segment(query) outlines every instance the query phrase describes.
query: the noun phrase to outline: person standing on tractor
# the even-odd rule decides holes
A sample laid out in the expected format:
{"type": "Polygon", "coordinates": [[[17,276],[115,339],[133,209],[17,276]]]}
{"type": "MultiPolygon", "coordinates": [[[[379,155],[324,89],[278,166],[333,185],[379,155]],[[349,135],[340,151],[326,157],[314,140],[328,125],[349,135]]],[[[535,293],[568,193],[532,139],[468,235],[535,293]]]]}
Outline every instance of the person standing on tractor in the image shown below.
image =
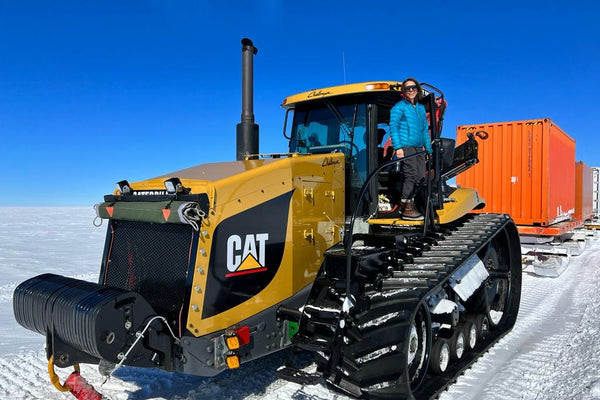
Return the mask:
{"type": "MultiPolygon", "coordinates": [[[[431,154],[432,150],[425,107],[419,101],[423,95],[421,86],[415,78],[408,78],[403,81],[402,90],[404,97],[391,109],[390,118],[390,133],[395,157],[400,158],[406,157],[426,149],[427,154],[431,154]]],[[[404,177],[401,196],[401,211],[403,219],[412,220],[420,220],[424,217],[415,207],[414,198],[420,182],[425,178],[425,171],[426,157],[424,153],[403,161],[402,166],[404,177]]]]}

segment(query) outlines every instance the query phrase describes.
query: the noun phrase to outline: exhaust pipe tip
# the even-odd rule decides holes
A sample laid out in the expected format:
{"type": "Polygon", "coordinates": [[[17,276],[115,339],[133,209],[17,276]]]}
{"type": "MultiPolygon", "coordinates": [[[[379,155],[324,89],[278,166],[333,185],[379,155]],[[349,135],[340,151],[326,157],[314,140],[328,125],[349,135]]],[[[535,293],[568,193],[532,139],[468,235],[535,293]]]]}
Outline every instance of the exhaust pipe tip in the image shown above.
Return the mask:
{"type": "Polygon", "coordinates": [[[259,142],[258,125],[254,122],[253,103],[253,56],[257,54],[258,50],[249,38],[243,38],[241,42],[242,46],[242,108],[241,121],[236,128],[236,159],[239,161],[246,159],[249,155],[256,155],[259,151],[259,142]]]}
{"type": "Polygon", "coordinates": [[[255,47],[254,46],[252,40],[248,38],[243,38],[241,41],[242,47],[243,45],[242,51],[248,50],[252,50],[253,54],[256,55],[258,51],[259,50],[255,47]]]}

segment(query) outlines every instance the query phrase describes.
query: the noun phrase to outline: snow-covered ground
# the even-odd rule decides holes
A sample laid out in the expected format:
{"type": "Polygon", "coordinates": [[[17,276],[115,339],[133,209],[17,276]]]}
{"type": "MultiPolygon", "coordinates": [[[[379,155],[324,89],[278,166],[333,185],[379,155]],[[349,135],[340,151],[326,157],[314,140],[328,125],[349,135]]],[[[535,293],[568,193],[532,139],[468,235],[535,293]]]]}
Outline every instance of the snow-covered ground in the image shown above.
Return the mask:
{"type": "MultiPolygon", "coordinates": [[[[520,315],[514,329],[483,357],[441,396],[441,400],[578,399],[600,399],[600,240],[575,259],[562,275],[555,279],[524,275],[520,315]]],[[[93,281],[98,273],[106,227],[95,228],[92,224],[95,214],[91,208],[0,208],[0,399],[74,399],[70,394],[59,393],[49,382],[44,351],[44,337],[22,328],[14,321],[12,309],[12,292],[21,281],[46,271],[93,281]]],[[[303,386],[276,379],[274,370],[286,360],[287,352],[283,351],[212,378],[206,378],[123,367],[105,384],[94,366],[82,365],[82,375],[102,393],[105,399],[118,400],[165,399],[176,400],[255,399],[270,400],[302,400],[349,399],[322,386],[303,386]]],[[[70,371],[58,370],[63,381],[70,371]]]]}

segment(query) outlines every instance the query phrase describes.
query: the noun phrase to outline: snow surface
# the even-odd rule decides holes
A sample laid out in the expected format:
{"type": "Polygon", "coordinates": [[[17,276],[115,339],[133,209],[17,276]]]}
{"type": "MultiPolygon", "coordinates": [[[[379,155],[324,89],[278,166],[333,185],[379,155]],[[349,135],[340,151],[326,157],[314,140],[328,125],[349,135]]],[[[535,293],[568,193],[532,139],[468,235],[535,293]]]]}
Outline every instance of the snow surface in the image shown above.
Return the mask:
{"type": "MultiPolygon", "coordinates": [[[[520,315],[514,329],[441,395],[441,400],[578,399],[600,399],[600,241],[596,241],[578,257],[573,257],[569,268],[558,278],[541,278],[524,273],[520,315]]],[[[20,327],[14,320],[12,309],[12,292],[21,281],[41,273],[50,272],[92,281],[97,280],[106,226],[97,229],[92,224],[95,214],[91,208],[0,208],[0,399],[75,399],[71,394],[58,392],[49,382],[44,349],[44,337],[20,327]]],[[[302,400],[349,399],[322,386],[304,386],[276,379],[275,370],[285,362],[288,351],[283,351],[212,378],[207,378],[125,367],[118,370],[113,378],[104,383],[95,366],[82,365],[82,374],[106,399],[115,400],[211,400],[220,399],[239,400],[302,400]]],[[[57,370],[62,382],[71,370],[57,370]]]]}

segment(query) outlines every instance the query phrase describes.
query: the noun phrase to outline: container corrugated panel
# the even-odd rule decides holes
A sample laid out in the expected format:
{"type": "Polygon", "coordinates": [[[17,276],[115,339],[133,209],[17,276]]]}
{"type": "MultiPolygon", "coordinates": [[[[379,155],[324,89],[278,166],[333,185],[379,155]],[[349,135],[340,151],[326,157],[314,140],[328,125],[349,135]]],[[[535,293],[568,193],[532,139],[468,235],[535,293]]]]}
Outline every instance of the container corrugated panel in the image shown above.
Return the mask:
{"type": "Polygon", "coordinates": [[[594,214],[593,207],[593,173],[592,168],[587,165],[582,161],[576,163],[576,189],[575,194],[576,198],[575,219],[588,220],[592,219],[594,214]]]}
{"type": "Polygon", "coordinates": [[[469,132],[474,133],[481,129],[489,134],[488,140],[479,140],[479,163],[456,178],[457,185],[476,189],[486,202],[486,206],[480,212],[508,213],[518,225],[546,226],[571,218],[575,211],[575,141],[549,119],[530,120],[457,126],[457,145],[465,141],[469,132]]]}

